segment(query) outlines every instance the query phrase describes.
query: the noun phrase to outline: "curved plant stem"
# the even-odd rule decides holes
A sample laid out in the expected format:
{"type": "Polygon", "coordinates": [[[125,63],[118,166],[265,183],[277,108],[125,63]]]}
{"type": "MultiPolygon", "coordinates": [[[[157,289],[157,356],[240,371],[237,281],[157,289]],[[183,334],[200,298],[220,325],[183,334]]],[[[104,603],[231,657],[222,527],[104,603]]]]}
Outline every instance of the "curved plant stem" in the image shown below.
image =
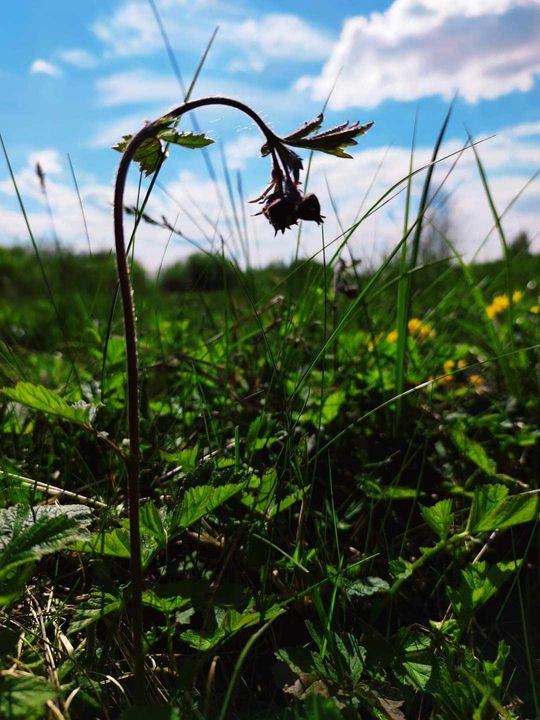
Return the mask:
{"type": "Polygon", "coordinates": [[[128,479],[128,498],[130,531],[132,626],[133,642],[133,675],[135,691],[135,701],[138,705],[145,700],[145,681],[143,635],[142,575],[140,524],[139,519],[140,489],[139,482],[140,447],[139,424],[139,387],[136,322],[132,288],[124,238],[123,215],[125,185],[130,164],[141,144],[155,135],[155,126],[165,118],[174,119],[190,111],[204,106],[215,105],[228,106],[242,111],[254,121],[263,133],[270,148],[274,148],[279,140],[258,115],[246,105],[234,99],[223,97],[209,97],[185,103],[144,127],[131,139],[120,161],[117,173],[114,196],[114,228],[117,268],[122,301],[127,363],[127,404],[129,439],[129,453],[125,460],[128,479]]]}

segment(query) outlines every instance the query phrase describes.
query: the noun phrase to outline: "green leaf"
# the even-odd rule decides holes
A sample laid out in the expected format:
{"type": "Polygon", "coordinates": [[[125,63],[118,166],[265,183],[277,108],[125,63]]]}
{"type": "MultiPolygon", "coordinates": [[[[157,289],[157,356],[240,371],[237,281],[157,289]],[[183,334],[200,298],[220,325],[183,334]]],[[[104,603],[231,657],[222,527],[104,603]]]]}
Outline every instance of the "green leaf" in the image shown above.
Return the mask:
{"type": "Polygon", "coordinates": [[[175,612],[187,606],[193,606],[197,607],[202,605],[204,601],[211,592],[208,581],[200,580],[198,581],[192,580],[190,581],[179,581],[160,585],[156,585],[143,593],[143,600],[144,604],[164,613],[175,612]]]}
{"type": "Polygon", "coordinates": [[[42,557],[66,547],[73,541],[87,536],[87,527],[91,520],[91,513],[85,505],[53,505],[31,508],[20,506],[0,509],[0,605],[10,603],[20,595],[34,563],[42,557]]]}
{"type": "Polygon", "coordinates": [[[452,511],[452,499],[446,499],[438,502],[434,505],[430,507],[422,507],[421,512],[424,519],[433,531],[443,540],[447,538],[450,529],[454,522],[454,515],[452,511]]]}
{"type": "Polygon", "coordinates": [[[514,573],[520,567],[522,560],[506,562],[500,562],[494,565],[489,565],[485,562],[480,562],[468,565],[461,573],[461,580],[457,589],[448,588],[448,595],[461,625],[467,625],[478,608],[485,604],[514,573]]]}
{"type": "Polygon", "coordinates": [[[78,605],[75,613],[69,625],[68,634],[72,634],[80,631],[99,621],[102,618],[110,614],[119,612],[123,604],[122,599],[115,596],[109,593],[94,591],[88,600],[78,605]]]}
{"type": "Polygon", "coordinates": [[[329,395],[324,402],[321,414],[321,420],[324,425],[330,424],[339,414],[342,406],[347,396],[347,392],[344,390],[338,390],[329,395]]]}
{"type": "Polygon", "coordinates": [[[169,143],[176,144],[189,149],[197,149],[202,148],[214,143],[214,140],[208,137],[204,133],[182,132],[178,132],[174,130],[167,130],[159,133],[158,136],[162,141],[169,143]]]}
{"type": "MultiPolygon", "coordinates": [[[[319,129],[324,119],[322,112],[317,117],[310,121],[305,122],[303,125],[292,133],[282,138],[282,141],[286,143],[292,143],[302,139],[311,133],[319,129]]],[[[270,148],[267,142],[261,148],[261,156],[266,157],[270,152],[270,148]]]]}
{"type": "Polygon", "coordinates": [[[456,429],[451,431],[451,435],[454,442],[458,448],[469,460],[491,477],[495,476],[497,472],[496,463],[490,458],[482,445],[468,437],[462,430],[456,429]]]}
{"type": "Polygon", "coordinates": [[[2,388],[0,391],[3,395],[16,402],[38,411],[87,427],[91,426],[96,407],[82,401],[72,405],[68,404],[61,396],[43,386],[21,381],[13,388],[2,388]]]}
{"type": "Polygon", "coordinates": [[[469,524],[471,529],[474,530],[479,522],[485,517],[489,515],[495,508],[502,504],[509,491],[507,487],[501,484],[495,484],[491,485],[484,485],[475,489],[471,509],[471,514],[469,524]]]}
{"type": "Polygon", "coordinates": [[[320,113],[317,117],[310,121],[305,122],[302,126],[292,133],[282,139],[287,143],[288,143],[300,140],[308,135],[317,131],[322,125],[324,118],[323,113],[320,113]]]}
{"type": "Polygon", "coordinates": [[[263,613],[248,609],[243,612],[239,612],[234,609],[228,609],[221,616],[212,630],[207,629],[203,631],[191,629],[185,631],[180,634],[181,639],[193,648],[200,651],[207,651],[234,635],[243,629],[266,621],[283,613],[284,611],[280,606],[276,605],[268,609],[263,613]]]}
{"type": "Polygon", "coordinates": [[[0,680],[0,717],[4,720],[40,720],[44,715],[46,702],[55,698],[56,693],[45,679],[35,676],[26,676],[4,675],[0,680]]]}
{"type": "MultiPolygon", "coordinates": [[[[144,140],[136,150],[133,160],[139,164],[140,170],[147,176],[153,174],[157,169],[165,157],[164,150],[160,141],[157,137],[151,137],[144,140]]],[[[127,148],[133,136],[131,135],[126,135],[112,148],[123,153],[127,148]]]]}
{"type": "Polygon", "coordinates": [[[364,578],[352,581],[345,578],[342,581],[347,597],[368,597],[381,592],[385,592],[389,590],[389,583],[385,580],[379,577],[374,577],[370,576],[364,578]]]}
{"type": "Polygon", "coordinates": [[[402,681],[420,691],[425,691],[431,678],[433,670],[433,653],[429,635],[415,628],[401,628],[397,635],[400,649],[398,668],[395,670],[402,681]]]}
{"type": "Polygon", "coordinates": [[[150,501],[145,503],[141,506],[139,514],[140,518],[140,525],[141,533],[147,534],[155,538],[161,546],[166,544],[168,535],[166,526],[167,524],[166,511],[163,507],[161,510],[156,507],[154,503],[150,501]]]}
{"type": "MultiPolygon", "coordinates": [[[[497,502],[486,503],[484,494],[480,491],[473,499],[473,520],[470,527],[471,532],[488,532],[498,529],[504,529],[535,520],[540,519],[540,491],[534,491],[506,497],[499,490],[496,495],[501,499],[497,502]]],[[[499,488],[504,486],[490,486],[499,488]]],[[[490,497],[493,501],[494,494],[490,497]]],[[[485,487],[480,489],[485,490],[485,487]]]]}
{"type": "Polygon", "coordinates": [[[76,542],[72,544],[72,549],[84,553],[124,558],[130,558],[130,542],[128,530],[121,528],[106,532],[95,533],[87,540],[83,542],[76,542]]]}
{"type": "Polygon", "coordinates": [[[175,512],[172,519],[171,526],[172,530],[188,527],[216,509],[242,490],[246,485],[243,483],[232,483],[219,486],[205,485],[189,488],[186,492],[179,507],[175,512]]]}
{"type": "Polygon", "coordinates": [[[412,563],[402,558],[397,558],[389,561],[389,570],[392,577],[395,580],[408,578],[412,572],[412,563]]]}
{"type": "MultiPolygon", "coordinates": [[[[140,144],[135,153],[133,160],[138,163],[141,171],[147,176],[154,173],[166,157],[166,151],[162,143],[170,143],[180,145],[189,149],[202,148],[215,142],[202,133],[184,132],[179,132],[174,129],[175,118],[165,117],[153,123],[153,136],[147,138],[140,144]]],[[[134,135],[125,135],[112,149],[124,153],[134,135]]]]}
{"type": "Polygon", "coordinates": [[[342,148],[357,145],[355,138],[364,134],[375,124],[371,122],[361,125],[357,122],[352,125],[347,122],[345,123],[313,136],[287,143],[293,146],[313,150],[321,151],[338,157],[351,158],[352,156],[345,152],[342,148]]]}

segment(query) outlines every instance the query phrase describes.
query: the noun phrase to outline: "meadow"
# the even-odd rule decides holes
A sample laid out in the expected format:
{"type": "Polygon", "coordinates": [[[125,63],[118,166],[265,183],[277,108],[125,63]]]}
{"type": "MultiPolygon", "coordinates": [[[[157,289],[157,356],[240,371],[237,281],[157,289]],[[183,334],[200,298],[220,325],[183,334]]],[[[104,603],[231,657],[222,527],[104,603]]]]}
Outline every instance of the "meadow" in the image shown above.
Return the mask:
{"type": "MultiPolygon", "coordinates": [[[[151,278],[129,255],[137,314],[139,447],[136,470],[126,391],[126,346],[114,257],[107,253],[76,255],[63,248],[1,248],[0,309],[1,434],[0,507],[0,718],[123,718],[127,720],[339,718],[479,720],[540,717],[538,596],[539,592],[539,299],[540,257],[530,254],[526,237],[506,238],[479,157],[478,166],[503,259],[483,264],[468,263],[439,223],[433,200],[437,192],[428,167],[418,208],[407,193],[404,231],[378,268],[366,269],[347,248],[363,218],[337,238],[322,238],[316,256],[262,269],[243,268],[224,254],[197,254],[151,278]],[[139,580],[134,579],[134,522],[138,525],[139,580]],[[134,475],[140,497],[132,496],[134,475]]],[[[310,215],[314,207],[299,209],[306,197],[294,200],[295,217],[264,213],[274,226],[310,215]]],[[[126,216],[140,231],[155,220],[143,204],[126,216]]],[[[195,142],[167,126],[158,140],[180,144],[195,142]]],[[[134,155],[144,170],[154,136],[144,157],[134,155]]]]}

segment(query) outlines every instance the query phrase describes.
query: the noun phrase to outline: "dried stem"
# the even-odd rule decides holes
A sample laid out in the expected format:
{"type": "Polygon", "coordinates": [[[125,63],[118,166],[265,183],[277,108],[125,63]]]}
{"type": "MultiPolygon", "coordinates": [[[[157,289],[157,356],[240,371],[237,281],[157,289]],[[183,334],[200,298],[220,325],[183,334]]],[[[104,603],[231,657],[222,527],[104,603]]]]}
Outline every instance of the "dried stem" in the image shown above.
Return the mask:
{"type": "Polygon", "coordinates": [[[155,125],[165,118],[175,119],[188,112],[204,106],[216,105],[227,106],[240,110],[250,117],[262,131],[270,148],[279,147],[279,140],[263,121],[251,108],[236,100],[224,97],[209,97],[188,102],[172,110],[157,120],[145,126],[131,139],[120,161],[116,179],[114,198],[114,229],[117,266],[122,303],[127,362],[127,390],[129,445],[129,453],[125,460],[128,478],[128,498],[130,530],[132,626],[133,640],[133,674],[136,704],[143,703],[146,696],[143,639],[142,572],[139,511],[140,497],[139,475],[140,453],[139,420],[139,388],[136,321],[132,287],[126,252],[123,223],[124,193],[129,166],[141,144],[155,135],[155,125]]]}

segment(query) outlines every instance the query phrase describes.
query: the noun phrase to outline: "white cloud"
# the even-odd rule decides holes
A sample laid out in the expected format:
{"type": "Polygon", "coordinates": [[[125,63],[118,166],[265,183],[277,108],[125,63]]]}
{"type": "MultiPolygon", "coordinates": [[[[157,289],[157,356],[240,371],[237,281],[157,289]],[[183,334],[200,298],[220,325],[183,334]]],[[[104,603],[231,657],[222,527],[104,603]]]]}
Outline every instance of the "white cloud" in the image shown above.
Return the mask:
{"type": "Polygon", "coordinates": [[[159,31],[148,3],[134,2],[130,1],[123,4],[109,17],[95,22],[92,26],[92,31],[108,48],[113,55],[126,56],[151,53],[159,47],[159,31]]]}
{"type": "Polygon", "coordinates": [[[53,77],[61,75],[61,70],[57,66],[52,63],[42,59],[37,59],[32,62],[29,72],[31,74],[44,74],[53,77]]]}
{"type": "Polygon", "coordinates": [[[60,51],[58,54],[61,60],[65,63],[81,69],[91,69],[97,65],[97,60],[93,54],[86,50],[78,48],[71,49],[60,51]]]}
{"type": "Polygon", "coordinates": [[[247,161],[260,156],[260,149],[264,141],[261,135],[253,135],[243,134],[237,139],[225,145],[225,154],[229,169],[241,169],[245,167],[247,161]]]}
{"type": "MultiPolygon", "coordinates": [[[[196,49],[199,53],[205,46],[213,29],[219,24],[219,31],[210,60],[210,64],[219,57],[220,67],[233,72],[244,71],[261,71],[272,61],[294,60],[298,62],[309,62],[322,60],[329,56],[332,46],[332,38],[297,15],[285,13],[254,14],[250,17],[233,4],[220,3],[215,0],[162,0],[159,4],[161,17],[174,50],[196,49]]],[[[110,54],[118,56],[148,55],[163,50],[163,42],[150,6],[146,3],[127,0],[112,15],[93,24],[92,30],[105,46],[110,54]]]]}
{"type": "Polygon", "coordinates": [[[330,54],[332,43],[330,36],[309,25],[304,19],[292,14],[269,14],[257,19],[250,19],[237,23],[227,23],[221,26],[221,40],[235,46],[239,56],[229,63],[229,69],[233,70],[262,71],[271,60],[294,60],[301,62],[323,60],[330,54]]]}
{"type": "Polygon", "coordinates": [[[57,175],[62,173],[61,159],[59,153],[53,149],[45,149],[43,150],[31,152],[28,157],[28,165],[35,167],[39,163],[43,171],[48,175],[57,175]]]}
{"type": "Polygon", "coordinates": [[[353,106],[374,107],[388,99],[407,101],[426,96],[439,95],[448,100],[456,91],[469,102],[495,98],[514,91],[529,91],[540,72],[540,3],[536,0],[457,0],[449,3],[437,0],[395,0],[385,12],[347,18],[340,37],[319,77],[302,77],[297,84],[298,89],[309,91],[314,99],[324,100],[339,74],[339,80],[330,101],[332,108],[339,109],[353,106]]]}
{"type": "Polygon", "coordinates": [[[161,101],[169,105],[173,104],[174,100],[181,101],[180,92],[177,80],[173,76],[159,74],[141,68],[129,71],[114,74],[97,80],[97,87],[101,103],[106,106],[113,106],[127,104],[145,104],[161,101]]]}

